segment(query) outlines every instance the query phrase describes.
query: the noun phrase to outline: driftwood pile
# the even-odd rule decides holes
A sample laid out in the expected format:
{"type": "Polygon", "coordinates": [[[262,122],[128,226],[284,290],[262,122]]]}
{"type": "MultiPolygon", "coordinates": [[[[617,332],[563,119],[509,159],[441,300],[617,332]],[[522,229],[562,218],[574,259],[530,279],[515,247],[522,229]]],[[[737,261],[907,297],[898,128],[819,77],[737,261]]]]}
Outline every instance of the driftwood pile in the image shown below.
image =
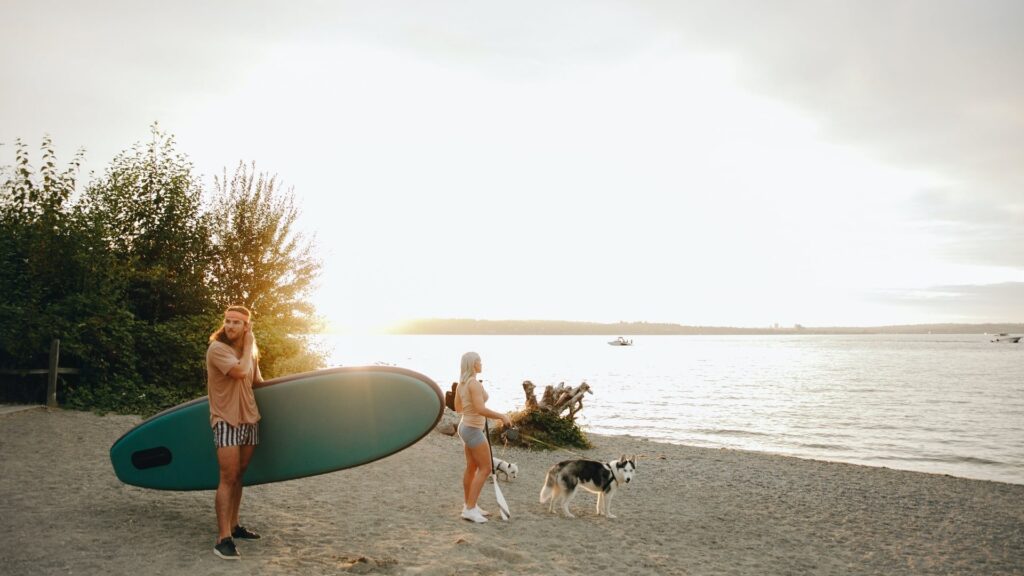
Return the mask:
{"type": "Polygon", "coordinates": [[[531,381],[527,380],[522,383],[526,398],[525,411],[538,410],[549,412],[561,418],[567,412],[568,418],[575,419],[576,413],[583,409],[583,398],[585,394],[593,394],[589,386],[585,381],[576,387],[566,386],[563,381],[556,386],[547,385],[540,401],[537,400],[535,393],[535,386],[531,381]]]}
{"type": "Polygon", "coordinates": [[[522,385],[525,395],[525,405],[523,409],[510,415],[516,434],[507,433],[501,426],[492,429],[492,441],[529,448],[550,449],[571,447],[578,448],[590,448],[589,441],[574,419],[583,407],[583,400],[586,394],[594,394],[586,381],[575,387],[560,383],[556,386],[547,385],[538,401],[536,394],[536,386],[527,379],[522,385]]]}

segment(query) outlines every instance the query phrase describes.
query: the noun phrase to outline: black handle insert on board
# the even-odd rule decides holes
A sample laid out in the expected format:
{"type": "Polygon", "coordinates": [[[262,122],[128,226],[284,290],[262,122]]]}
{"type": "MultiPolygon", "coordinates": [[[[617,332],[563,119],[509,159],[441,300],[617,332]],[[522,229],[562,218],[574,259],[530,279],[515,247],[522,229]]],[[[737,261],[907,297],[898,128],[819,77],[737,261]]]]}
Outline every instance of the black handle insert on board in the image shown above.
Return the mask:
{"type": "Polygon", "coordinates": [[[132,453],[131,458],[132,463],[137,469],[142,470],[170,464],[172,460],[172,452],[167,448],[162,446],[138,451],[132,453]]]}

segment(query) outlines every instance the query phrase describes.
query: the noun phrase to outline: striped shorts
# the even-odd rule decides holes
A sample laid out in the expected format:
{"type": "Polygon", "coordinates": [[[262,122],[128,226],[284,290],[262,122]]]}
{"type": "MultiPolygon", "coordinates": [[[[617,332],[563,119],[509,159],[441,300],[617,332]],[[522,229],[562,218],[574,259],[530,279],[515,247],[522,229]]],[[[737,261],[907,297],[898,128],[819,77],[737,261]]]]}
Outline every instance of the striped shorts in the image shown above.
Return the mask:
{"type": "Polygon", "coordinates": [[[243,423],[236,427],[224,421],[219,421],[213,426],[214,442],[216,447],[240,446],[247,445],[255,446],[259,444],[259,436],[258,423],[247,424],[243,423]]]}

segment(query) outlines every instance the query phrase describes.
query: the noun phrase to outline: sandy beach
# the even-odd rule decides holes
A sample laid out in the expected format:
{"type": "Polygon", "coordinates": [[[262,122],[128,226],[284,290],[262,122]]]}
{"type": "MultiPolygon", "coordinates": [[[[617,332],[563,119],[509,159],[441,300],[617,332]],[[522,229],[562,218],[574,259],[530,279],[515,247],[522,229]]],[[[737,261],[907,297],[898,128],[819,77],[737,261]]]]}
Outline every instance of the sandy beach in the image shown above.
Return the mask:
{"type": "MultiPolygon", "coordinates": [[[[160,492],[125,486],[113,475],[107,454],[111,444],[141,418],[37,408],[0,414],[0,572],[7,575],[50,574],[411,574],[434,575],[507,574],[1024,574],[1024,486],[745,452],[652,443],[639,438],[591,436],[595,447],[584,454],[603,461],[624,454],[639,454],[637,479],[618,493],[612,505],[617,520],[594,516],[595,496],[581,493],[573,504],[576,520],[552,516],[537,499],[548,466],[571,455],[564,452],[533,452],[495,447],[495,454],[520,466],[519,478],[500,484],[514,515],[512,521],[474,525],[459,519],[463,454],[458,440],[435,432],[402,453],[363,467],[305,479],[246,488],[242,522],[265,535],[261,541],[239,543],[241,562],[225,562],[212,554],[215,526],[212,492],[160,492]]],[[[480,505],[497,513],[492,486],[486,485],[480,505]]]]}

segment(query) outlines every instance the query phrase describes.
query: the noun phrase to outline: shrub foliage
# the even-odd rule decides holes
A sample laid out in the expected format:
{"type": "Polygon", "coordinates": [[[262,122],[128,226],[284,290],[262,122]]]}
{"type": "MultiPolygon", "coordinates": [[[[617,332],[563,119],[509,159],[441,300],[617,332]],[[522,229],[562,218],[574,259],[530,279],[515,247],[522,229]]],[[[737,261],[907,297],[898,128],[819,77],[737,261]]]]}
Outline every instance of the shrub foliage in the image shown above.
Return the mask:
{"type": "Polygon", "coordinates": [[[512,424],[519,432],[518,436],[514,441],[501,436],[503,430],[499,429],[492,431],[492,437],[497,443],[506,442],[523,447],[544,450],[551,450],[563,448],[587,449],[592,447],[589,440],[572,417],[567,415],[562,417],[553,412],[539,409],[525,409],[511,415],[512,424]]]}
{"type": "MultiPolygon", "coordinates": [[[[250,306],[255,312],[265,378],[321,367],[324,357],[302,336],[310,331],[313,308],[305,300],[321,265],[313,256],[313,243],[291,230],[298,212],[292,194],[277,194],[273,178],[255,194],[244,194],[246,186],[218,186],[209,206],[204,205],[204,191],[187,157],[176,150],[174,138],[153,125],[150,140],[118,155],[101,177],[79,190],[78,170],[85,153],[80,150],[66,167],[59,167],[50,138],[42,139],[40,167],[33,166],[28,148],[20,139],[14,143],[15,164],[0,167],[0,370],[46,367],[51,339],[61,339],[60,366],[78,368],[79,374],[61,376],[57,402],[74,408],[148,414],[205,393],[205,352],[209,334],[219,325],[221,311],[229,302],[250,306]],[[273,269],[262,266],[270,258],[273,269]]],[[[42,401],[45,376],[0,374],[0,400],[42,401]]]]}

